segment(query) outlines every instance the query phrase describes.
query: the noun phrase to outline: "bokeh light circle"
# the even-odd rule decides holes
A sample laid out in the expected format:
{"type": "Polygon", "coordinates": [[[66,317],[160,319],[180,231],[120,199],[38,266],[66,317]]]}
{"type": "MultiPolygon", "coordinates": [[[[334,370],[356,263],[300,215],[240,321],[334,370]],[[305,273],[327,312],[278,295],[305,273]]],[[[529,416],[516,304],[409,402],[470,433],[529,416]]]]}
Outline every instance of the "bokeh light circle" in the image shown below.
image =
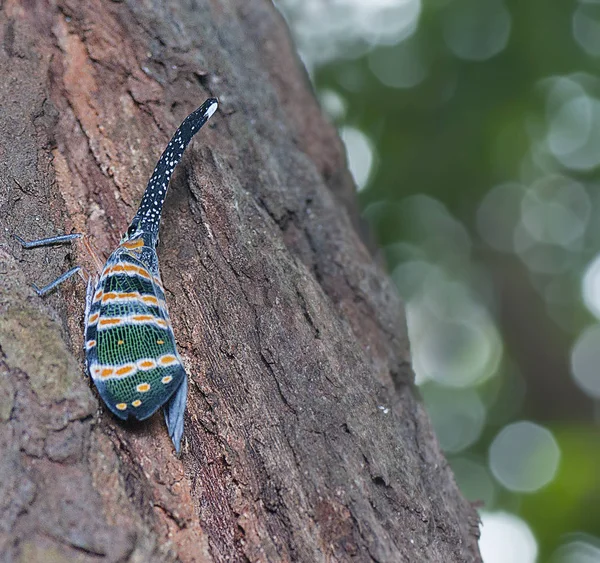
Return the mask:
{"type": "Polygon", "coordinates": [[[477,225],[482,238],[493,248],[500,251],[510,253],[514,252],[514,232],[520,219],[521,203],[525,189],[522,185],[515,183],[507,183],[496,186],[486,193],[477,211],[477,225]]]}
{"type": "Polygon", "coordinates": [[[571,356],[571,364],[572,374],[576,383],[588,394],[596,399],[600,398],[600,325],[595,325],[584,330],[577,340],[573,348],[571,356]]]}
{"type": "Polygon", "coordinates": [[[584,303],[589,310],[596,318],[600,319],[600,253],[590,262],[585,271],[582,280],[582,295],[584,303]]]}
{"type": "Polygon", "coordinates": [[[275,3],[286,19],[294,34],[295,41],[301,57],[309,72],[336,59],[349,59],[361,57],[375,47],[383,45],[394,45],[413,35],[418,27],[421,11],[421,0],[338,0],[331,2],[324,2],[320,0],[276,0],[275,3]]]}
{"type": "Polygon", "coordinates": [[[479,543],[480,550],[484,563],[535,563],[538,552],[537,542],[531,530],[525,521],[513,514],[501,511],[495,512],[488,512],[482,511],[480,515],[481,519],[481,535],[479,543]]]}
{"type": "Polygon", "coordinates": [[[540,489],[552,481],[556,474],[560,459],[560,451],[557,441],[549,430],[537,424],[527,421],[522,421],[507,425],[502,429],[492,442],[489,452],[489,462],[491,471],[497,480],[505,487],[510,490],[520,492],[534,492],[540,489]]]}
{"type": "Polygon", "coordinates": [[[331,119],[335,121],[343,119],[345,117],[347,110],[347,104],[343,97],[336,91],[329,89],[323,89],[319,94],[319,100],[323,109],[331,119]]]}
{"type": "Polygon", "coordinates": [[[583,50],[588,54],[594,56],[600,56],[600,4],[593,5],[593,2],[581,2],[574,12],[572,20],[572,25],[573,35],[583,50]]]}
{"type": "Polygon", "coordinates": [[[491,335],[482,330],[480,325],[473,322],[444,319],[430,325],[428,331],[421,336],[414,350],[414,359],[415,369],[427,378],[449,386],[464,386],[471,385],[477,381],[481,375],[487,372],[486,368],[495,352],[491,335]]]}
{"type": "Polygon", "coordinates": [[[598,563],[600,560],[600,541],[596,538],[582,534],[574,534],[575,538],[566,542],[557,549],[552,555],[550,559],[550,563],[598,563]]]}
{"type": "Polygon", "coordinates": [[[429,413],[442,449],[447,453],[457,453],[472,445],[480,436],[484,427],[486,416],[486,408],[475,390],[471,389],[448,389],[435,385],[428,385],[422,389],[426,407],[429,413]]]}
{"type": "Polygon", "coordinates": [[[457,482],[462,493],[468,501],[478,503],[488,508],[494,505],[495,501],[497,484],[491,475],[485,462],[465,457],[451,457],[451,466],[457,482]]]}
{"type": "Polygon", "coordinates": [[[383,47],[370,52],[368,59],[369,68],[381,83],[388,87],[402,89],[411,88],[421,83],[427,75],[428,71],[427,65],[422,56],[417,42],[409,39],[390,47],[383,47]]]}
{"type": "Polygon", "coordinates": [[[525,191],[521,206],[521,220],[530,237],[537,243],[542,243],[562,246],[568,248],[584,234],[590,215],[591,202],[584,187],[579,183],[570,178],[559,175],[550,175],[537,180],[525,191]]]}
{"type": "Polygon", "coordinates": [[[362,190],[367,184],[371,174],[374,161],[374,148],[369,138],[363,132],[353,127],[348,126],[340,128],[340,136],[345,145],[348,162],[348,166],[356,183],[358,190],[362,190]]]}
{"type": "Polygon", "coordinates": [[[504,50],[508,42],[511,28],[511,19],[510,14],[502,0],[455,0],[450,6],[443,24],[444,39],[448,47],[457,57],[467,60],[482,61],[490,58],[504,50]]]}

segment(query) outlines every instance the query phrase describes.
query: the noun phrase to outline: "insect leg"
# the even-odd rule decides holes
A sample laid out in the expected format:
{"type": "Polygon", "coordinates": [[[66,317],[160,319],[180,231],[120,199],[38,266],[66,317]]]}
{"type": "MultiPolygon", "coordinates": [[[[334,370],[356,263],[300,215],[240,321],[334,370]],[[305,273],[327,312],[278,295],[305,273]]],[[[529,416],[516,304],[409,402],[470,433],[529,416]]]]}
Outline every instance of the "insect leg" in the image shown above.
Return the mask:
{"type": "MultiPolygon", "coordinates": [[[[73,234],[69,234],[61,235],[39,239],[32,241],[26,241],[15,233],[13,236],[24,248],[28,249],[49,246],[66,243],[84,236],[78,232],[73,234]]],[[[33,288],[39,296],[43,296],[50,291],[68,279],[76,273],[81,272],[81,267],[77,266],[66,272],[50,283],[40,288],[36,284],[32,284],[33,288]]]]}
{"type": "Polygon", "coordinates": [[[73,233],[75,234],[62,235],[40,239],[32,241],[26,241],[19,236],[15,234],[13,236],[23,247],[28,249],[65,243],[84,236],[80,233],[73,233]]]}
{"type": "Polygon", "coordinates": [[[36,284],[32,284],[33,288],[40,297],[44,295],[68,279],[75,274],[81,271],[81,267],[77,266],[66,272],[50,283],[40,289],[36,284]]]}
{"type": "Polygon", "coordinates": [[[186,406],[188,386],[187,374],[178,389],[170,399],[164,408],[164,413],[169,435],[171,438],[178,454],[180,450],[180,446],[184,428],[184,414],[186,406]]]}

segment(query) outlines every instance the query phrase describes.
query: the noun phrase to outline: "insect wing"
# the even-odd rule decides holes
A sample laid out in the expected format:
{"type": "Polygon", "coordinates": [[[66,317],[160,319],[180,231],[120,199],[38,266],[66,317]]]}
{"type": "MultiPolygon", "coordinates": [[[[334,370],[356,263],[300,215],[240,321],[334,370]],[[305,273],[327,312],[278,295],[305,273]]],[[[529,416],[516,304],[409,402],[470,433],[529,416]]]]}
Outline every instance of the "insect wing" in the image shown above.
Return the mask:
{"type": "Polygon", "coordinates": [[[86,319],[86,356],[90,374],[102,398],[112,412],[120,418],[126,419],[130,416],[142,421],[150,416],[169,399],[182,383],[186,375],[177,351],[158,271],[153,274],[141,261],[130,255],[122,255],[117,252],[109,260],[91,296],[86,319]]]}

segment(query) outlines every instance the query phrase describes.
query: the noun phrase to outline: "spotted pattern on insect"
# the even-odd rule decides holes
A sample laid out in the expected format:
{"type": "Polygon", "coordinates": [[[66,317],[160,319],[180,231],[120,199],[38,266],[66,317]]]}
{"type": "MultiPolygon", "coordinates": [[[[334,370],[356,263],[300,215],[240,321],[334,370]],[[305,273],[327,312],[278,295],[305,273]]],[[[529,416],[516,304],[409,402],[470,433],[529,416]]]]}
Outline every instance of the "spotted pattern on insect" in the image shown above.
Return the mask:
{"type": "Polygon", "coordinates": [[[85,346],[87,363],[90,374],[104,402],[115,415],[123,419],[130,417],[140,420],[150,417],[159,407],[164,406],[168,431],[178,452],[180,447],[187,392],[187,377],[177,350],[165,299],[156,250],[161,213],[171,175],[192,138],[217,109],[217,100],[211,98],[185,119],[170,141],[157,164],[144,193],[138,210],[119,246],[108,259],[99,277],[89,282],[85,318],[85,346]]]}

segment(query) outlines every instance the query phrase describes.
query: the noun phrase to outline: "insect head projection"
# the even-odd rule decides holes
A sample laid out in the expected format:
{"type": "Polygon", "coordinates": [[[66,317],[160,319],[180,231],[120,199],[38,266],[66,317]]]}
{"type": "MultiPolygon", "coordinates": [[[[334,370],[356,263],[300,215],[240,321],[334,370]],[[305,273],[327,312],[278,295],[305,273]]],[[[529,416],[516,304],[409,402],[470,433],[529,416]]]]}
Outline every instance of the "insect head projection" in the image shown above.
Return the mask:
{"type": "MultiPolygon", "coordinates": [[[[163,405],[168,432],[178,452],[180,448],[187,394],[187,376],[178,353],[165,299],[156,250],[161,213],[171,175],[192,138],[217,109],[217,100],[210,98],[186,118],[177,130],[160,158],[150,179],[137,212],[116,250],[111,254],[99,275],[88,279],[85,318],[85,350],[87,367],[100,395],[110,410],[121,419],[145,420],[163,405]]],[[[82,236],[73,234],[26,242],[16,237],[27,248],[59,244],[82,236]]],[[[41,289],[34,286],[39,295],[43,295],[79,271],[77,266],[41,289]]]]}

